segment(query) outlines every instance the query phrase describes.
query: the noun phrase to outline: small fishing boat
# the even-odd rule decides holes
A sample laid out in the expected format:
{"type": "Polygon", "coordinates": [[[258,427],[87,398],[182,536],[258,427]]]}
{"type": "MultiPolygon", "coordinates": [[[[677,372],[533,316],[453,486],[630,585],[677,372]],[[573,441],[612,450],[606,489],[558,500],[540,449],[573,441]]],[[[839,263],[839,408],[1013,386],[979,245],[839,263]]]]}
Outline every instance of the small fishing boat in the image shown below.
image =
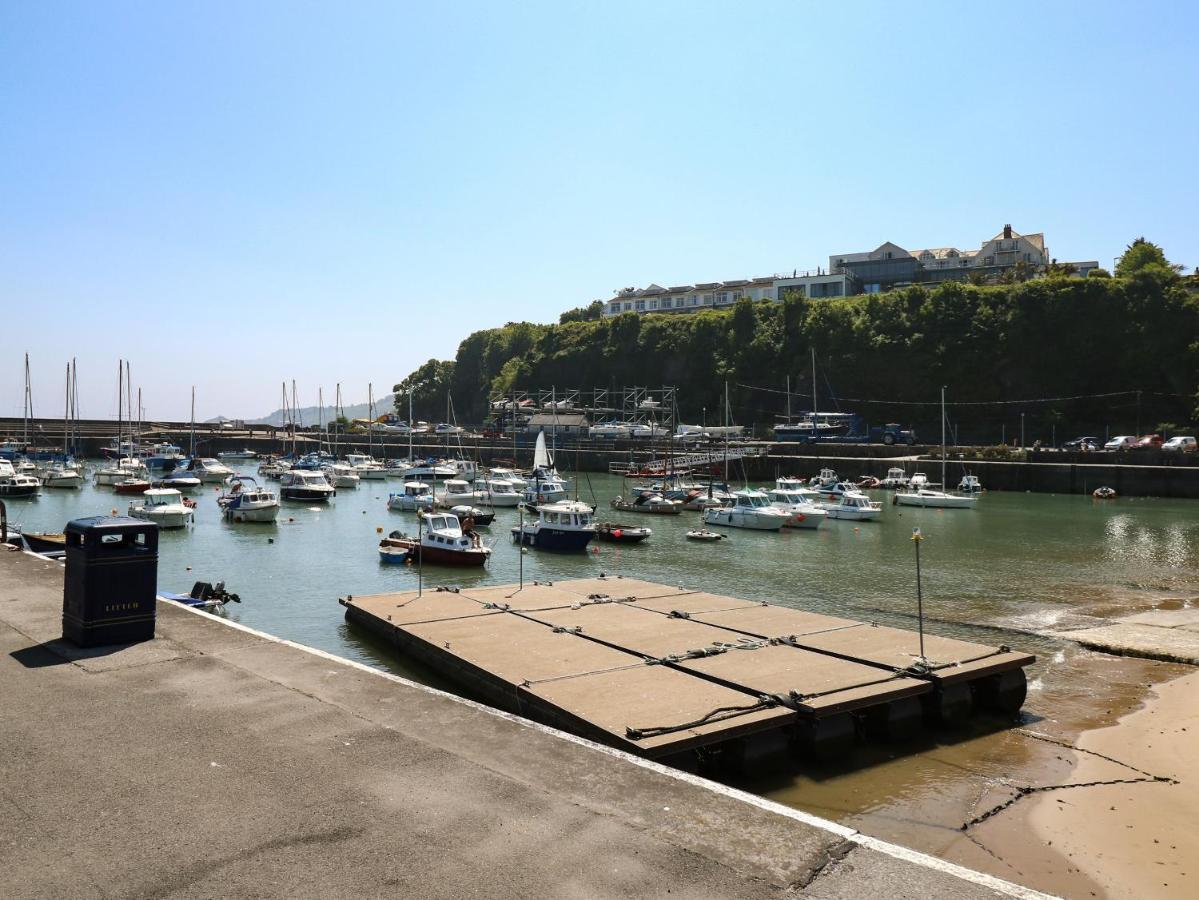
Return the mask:
{"type": "Polygon", "coordinates": [[[789,517],[787,513],[771,505],[765,493],[752,490],[735,491],[735,502],[733,506],[706,509],[703,514],[704,525],[716,525],[757,530],[780,531],[789,517]]]}
{"type": "Polygon", "coordinates": [[[846,520],[859,521],[873,520],[881,516],[882,512],[881,505],[870,500],[868,496],[858,491],[848,491],[831,501],[824,503],[823,507],[829,518],[846,520]]]}
{"type": "Polygon", "coordinates": [[[687,539],[691,540],[712,542],[724,539],[727,535],[705,529],[688,530],[685,535],[687,539]]]}
{"type": "Polygon", "coordinates": [[[266,478],[273,480],[280,480],[283,473],[290,469],[290,464],[282,460],[271,458],[267,458],[258,466],[258,474],[266,478]]]}
{"type": "Polygon", "coordinates": [[[415,562],[457,566],[484,566],[490,557],[491,549],[485,546],[477,533],[464,531],[458,517],[451,512],[420,513],[422,528],[418,541],[408,550],[415,562]]]}
{"type": "Polygon", "coordinates": [[[214,585],[204,582],[196,582],[188,594],[163,592],[158,595],[165,599],[187,606],[212,612],[222,611],[227,603],[232,602],[241,603],[239,595],[226,591],[224,582],[218,582],[214,585]]]}
{"type": "Polygon", "coordinates": [[[540,549],[563,551],[583,551],[595,536],[596,530],[592,508],[581,502],[568,500],[536,507],[536,520],[512,527],[513,541],[540,549]]]}
{"type": "Polygon", "coordinates": [[[226,520],[236,522],[275,522],[280,506],[279,499],[273,491],[260,486],[253,477],[244,475],[231,480],[226,492],[216,499],[226,520]]]}
{"type": "Polygon", "coordinates": [[[632,544],[642,542],[652,535],[652,530],[646,527],[614,523],[599,523],[596,527],[596,539],[607,542],[632,544]]]}
{"type": "Polygon", "coordinates": [[[131,457],[124,457],[94,472],[94,483],[99,486],[112,486],[128,478],[143,478],[148,476],[148,469],[141,460],[131,457]]]}
{"type": "Polygon", "coordinates": [[[1113,488],[1106,486],[1102,486],[1092,491],[1092,496],[1097,499],[1114,499],[1117,497],[1117,493],[1113,488]]]}
{"type": "Polygon", "coordinates": [[[335,495],[336,491],[319,470],[309,470],[293,469],[284,473],[280,479],[280,497],[285,500],[311,502],[327,502],[335,495]]]}
{"type": "Polygon", "coordinates": [[[144,494],[144,492],[152,487],[151,482],[145,479],[130,478],[113,485],[114,494],[127,495],[131,495],[144,494]]]}
{"type": "Polygon", "coordinates": [[[23,531],[19,533],[30,551],[41,554],[65,551],[65,533],[52,533],[23,531]]]}
{"type": "Polygon", "coordinates": [[[479,502],[485,502],[486,492],[482,490],[475,490],[468,481],[456,478],[445,480],[444,485],[444,491],[442,497],[443,505],[450,506],[465,504],[469,505],[479,502]]]}
{"type": "Polygon", "coordinates": [[[977,475],[967,474],[962,477],[957,489],[960,493],[975,494],[983,492],[983,487],[977,475]]]}
{"type": "Polygon", "coordinates": [[[827,468],[822,468],[819,474],[811,478],[808,485],[819,490],[826,488],[830,488],[838,482],[838,478],[834,470],[827,468]]]}
{"type": "Polygon", "coordinates": [[[620,511],[664,515],[677,515],[681,513],[683,505],[680,501],[666,499],[656,492],[650,491],[643,491],[630,500],[620,496],[613,498],[610,502],[612,509],[620,511]]]}
{"type": "Polygon", "coordinates": [[[427,510],[433,508],[435,500],[431,484],[424,482],[414,481],[405,483],[402,492],[390,493],[387,505],[389,510],[410,511],[427,510]]]}
{"type": "Polygon", "coordinates": [[[871,475],[864,475],[858,479],[855,485],[859,490],[876,489],[883,485],[880,479],[871,475]]]}
{"type": "Polygon", "coordinates": [[[385,480],[387,476],[387,468],[371,456],[366,454],[349,453],[345,458],[346,463],[353,468],[361,480],[385,480]]]}
{"type": "Polygon", "coordinates": [[[129,516],[153,522],[163,529],[184,527],[192,523],[194,515],[193,508],[187,505],[181,493],[174,489],[152,489],[148,490],[138,499],[131,502],[128,509],[129,516]]]}
{"type": "Polygon", "coordinates": [[[410,558],[410,552],[416,541],[405,539],[399,531],[395,531],[388,537],[381,540],[378,549],[380,562],[387,564],[402,564],[408,562],[410,558]]]}
{"type": "Polygon", "coordinates": [[[904,469],[900,467],[889,467],[887,474],[880,482],[879,486],[888,489],[895,489],[908,486],[909,480],[904,469]]]}
{"type": "Polygon", "coordinates": [[[512,468],[502,467],[493,467],[488,472],[488,480],[499,480],[509,482],[514,489],[518,492],[522,492],[527,486],[527,481],[512,468]]]}
{"type": "Polygon", "coordinates": [[[22,473],[18,473],[10,462],[0,459],[0,497],[32,497],[40,493],[41,483],[36,477],[22,473]]]}

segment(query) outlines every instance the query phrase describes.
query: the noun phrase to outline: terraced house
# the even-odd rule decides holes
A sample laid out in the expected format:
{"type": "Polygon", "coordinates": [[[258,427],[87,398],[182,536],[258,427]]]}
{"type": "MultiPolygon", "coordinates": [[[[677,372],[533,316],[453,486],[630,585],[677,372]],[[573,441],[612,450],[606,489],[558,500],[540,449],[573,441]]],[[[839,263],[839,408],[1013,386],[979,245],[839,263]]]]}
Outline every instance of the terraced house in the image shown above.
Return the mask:
{"type": "MultiPolygon", "coordinates": [[[[808,298],[819,299],[885,291],[901,286],[968,280],[998,281],[1009,270],[1029,278],[1043,271],[1052,262],[1042,233],[1022,235],[1006,224],[1002,231],[973,250],[962,251],[954,247],[930,248],[910,251],[890,241],[868,251],[830,255],[828,269],[746,279],[665,287],[654,283],[644,288],[627,287],[605,302],[604,315],[612,316],[627,312],[690,312],[702,309],[727,308],[741,299],[781,301],[789,291],[808,298]]],[[[1069,263],[1075,275],[1084,277],[1099,264],[1095,261],[1069,263]]]]}

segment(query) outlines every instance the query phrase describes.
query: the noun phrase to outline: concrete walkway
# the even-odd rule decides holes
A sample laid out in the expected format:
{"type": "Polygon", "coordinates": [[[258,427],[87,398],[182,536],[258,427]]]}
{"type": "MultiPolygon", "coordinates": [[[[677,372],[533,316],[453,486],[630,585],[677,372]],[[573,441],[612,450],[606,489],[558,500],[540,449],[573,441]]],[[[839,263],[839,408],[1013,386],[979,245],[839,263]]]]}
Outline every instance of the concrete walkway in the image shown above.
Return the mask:
{"type": "Polygon", "coordinates": [[[1187,607],[1178,609],[1157,609],[1111,620],[1102,620],[1100,625],[1050,632],[1052,636],[1076,642],[1089,649],[1120,655],[1199,665],[1199,607],[1187,607]]]}
{"type": "Polygon", "coordinates": [[[688,775],[673,772],[382,673],[160,601],[157,640],[125,647],[81,650],[59,642],[63,568],[42,558],[0,550],[0,897],[29,897],[652,897],[983,897],[1040,895],[984,875],[978,875],[688,775]]]}

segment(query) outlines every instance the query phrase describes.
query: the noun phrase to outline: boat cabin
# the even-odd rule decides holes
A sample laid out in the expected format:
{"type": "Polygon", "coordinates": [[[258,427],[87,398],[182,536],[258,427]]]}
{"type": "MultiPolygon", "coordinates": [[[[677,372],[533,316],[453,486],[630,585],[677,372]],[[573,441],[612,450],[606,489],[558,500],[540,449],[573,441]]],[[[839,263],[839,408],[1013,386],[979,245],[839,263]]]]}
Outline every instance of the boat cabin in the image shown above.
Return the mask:
{"type": "Polygon", "coordinates": [[[765,508],[771,505],[766,494],[759,491],[737,491],[735,494],[735,506],[739,508],[765,508]]]}

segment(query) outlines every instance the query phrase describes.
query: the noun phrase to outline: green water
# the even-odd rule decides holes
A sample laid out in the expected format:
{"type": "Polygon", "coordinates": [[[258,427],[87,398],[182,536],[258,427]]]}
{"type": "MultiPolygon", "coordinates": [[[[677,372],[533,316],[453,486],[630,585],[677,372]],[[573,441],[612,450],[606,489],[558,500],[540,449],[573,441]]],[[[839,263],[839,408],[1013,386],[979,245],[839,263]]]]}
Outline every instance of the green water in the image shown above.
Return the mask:
{"type": "MultiPolygon", "coordinates": [[[[523,555],[523,578],[541,581],[615,573],[907,627],[913,625],[916,605],[913,527],[920,526],[925,609],[931,631],[995,642],[994,627],[1032,633],[1075,621],[1078,611],[1105,606],[1134,606],[1161,595],[1199,595],[1199,503],[1184,500],[1124,499],[1097,502],[1090,497],[995,493],[984,495],[974,510],[927,510],[892,506],[883,493],[884,515],[876,522],[827,521],[821,529],[777,533],[727,530],[727,540],[712,544],[687,541],[683,533],[701,522],[698,511],[675,516],[622,516],[655,531],[647,543],[626,546],[592,543],[593,553],[567,555],[531,550],[523,555]]],[[[223,581],[245,601],[228,609],[227,617],[267,632],[389,670],[407,671],[389,650],[346,627],[337,597],[415,589],[418,575],[414,568],[380,564],[377,553],[378,530],[415,529],[415,514],[388,511],[384,502],[399,482],[390,480],[341,491],[328,506],[285,502],[277,524],[231,524],[220,517],[213,485],[193,495],[199,500],[194,527],[160,534],[159,589],[185,592],[194,580],[223,581]]],[[[127,509],[128,499],[89,485],[80,490],[46,490],[35,500],[8,500],[9,518],[35,530],[59,531],[69,519],[127,509]]],[[[475,571],[426,566],[425,585],[504,584],[519,581],[522,556],[508,536],[518,511],[502,508],[485,536],[495,550],[487,569],[475,571]]],[[[583,475],[580,498],[599,503],[600,519],[620,520],[607,503],[626,486],[617,476],[583,475]]],[[[1044,653],[1048,645],[1032,635],[1015,633],[1003,641],[1044,653]]]]}

